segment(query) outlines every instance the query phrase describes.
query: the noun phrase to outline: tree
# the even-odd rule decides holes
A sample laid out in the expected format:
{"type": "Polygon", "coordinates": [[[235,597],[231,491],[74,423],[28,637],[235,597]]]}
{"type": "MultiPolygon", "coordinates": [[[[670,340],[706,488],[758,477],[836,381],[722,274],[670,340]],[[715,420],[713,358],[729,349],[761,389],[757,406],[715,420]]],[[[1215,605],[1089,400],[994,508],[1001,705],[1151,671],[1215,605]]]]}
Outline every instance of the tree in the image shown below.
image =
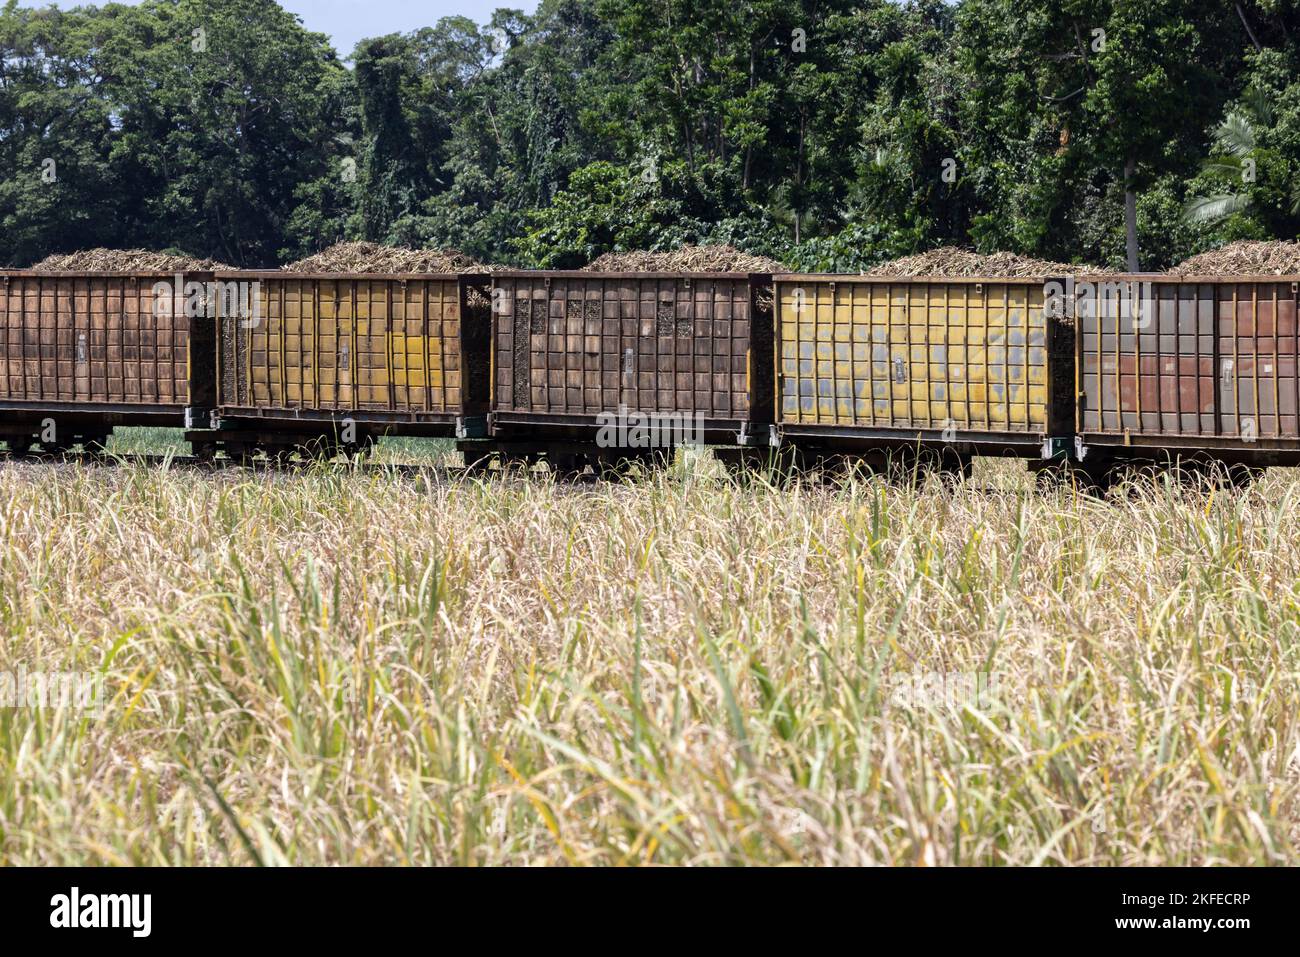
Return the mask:
{"type": "Polygon", "coordinates": [[[9,259],[27,262],[51,252],[97,245],[170,247],[247,266],[277,263],[285,248],[310,246],[339,232],[350,201],[341,162],[348,152],[350,78],[322,36],[310,33],[271,0],[148,0],[139,6],[30,11],[8,4],[0,18],[0,40],[5,50],[0,75],[0,152],[10,173],[0,188],[9,259]],[[28,174],[44,157],[54,161],[58,179],[46,181],[28,174]]]}
{"type": "Polygon", "coordinates": [[[1294,235],[1300,227],[1300,86],[1287,66],[1285,58],[1276,51],[1263,51],[1251,57],[1251,82],[1212,132],[1213,154],[1202,166],[1202,173],[1194,182],[1197,194],[1186,204],[1184,216],[1190,223],[1218,223],[1231,217],[1243,217],[1256,221],[1265,234],[1294,235]]]}
{"type": "Polygon", "coordinates": [[[498,9],[485,27],[463,17],[359,43],[349,72],[327,43],[269,0],[146,0],[137,6],[28,11],[9,2],[0,17],[0,247],[14,263],[89,244],[170,247],[245,265],[271,265],[346,236],[422,246],[457,246],[485,261],[566,264],[621,246],[720,241],[793,261],[853,268],[944,242],[1063,260],[1152,267],[1237,235],[1294,236],[1300,224],[1294,185],[1300,181],[1300,0],[1249,0],[1219,5],[1180,0],[731,0],[543,0],[534,15],[498,9]]]}
{"type": "Polygon", "coordinates": [[[1084,141],[1123,182],[1126,262],[1129,272],[1140,270],[1136,197],[1144,184],[1183,161],[1181,155],[1169,150],[1170,145],[1186,145],[1201,140],[1204,116],[1218,111],[1227,94],[1222,80],[1210,67],[1203,46],[1207,28],[1214,28],[1204,15],[1204,5],[1183,0],[1114,0],[1106,11],[1103,4],[1092,5],[1103,31],[1081,49],[1080,65],[1084,73],[1083,101],[1084,141]]]}
{"type": "Polygon", "coordinates": [[[599,161],[575,172],[567,189],[557,194],[551,205],[532,214],[530,228],[516,244],[522,260],[538,268],[577,268],[609,250],[647,249],[656,247],[659,231],[676,210],[658,195],[654,184],[641,179],[635,170],[599,161]]]}
{"type": "Polygon", "coordinates": [[[91,65],[99,41],[100,17],[93,11],[27,10],[9,0],[0,14],[0,169],[5,173],[0,185],[0,261],[24,266],[50,253],[113,240],[123,222],[130,223],[134,217],[129,197],[120,195],[121,163],[114,157],[114,117],[91,65]]]}
{"type": "Polygon", "coordinates": [[[424,204],[449,186],[448,163],[458,111],[468,106],[467,88],[487,69],[492,57],[491,40],[469,19],[453,16],[407,36],[395,34],[360,42],[354,56],[364,142],[359,210],[361,235],[370,240],[391,241],[409,218],[419,215],[424,204]]]}

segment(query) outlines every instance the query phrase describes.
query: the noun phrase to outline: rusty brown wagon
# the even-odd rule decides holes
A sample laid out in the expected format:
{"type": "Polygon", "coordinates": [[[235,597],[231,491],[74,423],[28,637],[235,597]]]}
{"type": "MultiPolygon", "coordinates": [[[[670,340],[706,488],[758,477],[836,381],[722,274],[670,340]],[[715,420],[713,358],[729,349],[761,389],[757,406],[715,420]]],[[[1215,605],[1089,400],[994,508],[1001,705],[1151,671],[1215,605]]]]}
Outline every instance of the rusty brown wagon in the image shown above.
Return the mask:
{"type": "Polygon", "coordinates": [[[772,395],[772,339],[769,276],[747,273],[503,272],[492,274],[493,316],[491,442],[467,447],[466,454],[494,454],[525,462],[544,458],[563,471],[630,461],[663,462],[675,446],[696,442],[737,446],[768,445],[772,395]]]}
{"type": "Polygon", "coordinates": [[[9,270],[0,273],[0,435],[13,453],[25,453],[38,444],[48,452],[77,446],[101,446],[116,425],[182,426],[205,417],[213,402],[213,325],[200,315],[211,273],[113,272],[48,272],[9,270]]]}
{"type": "Polygon", "coordinates": [[[260,450],[283,455],[295,449],[326,455],[340,449],[362,448],[380,434],[463,437],[484,433],[489,389],[487,350],[490,330],[484,274],[297,273],[280,271],[216,272],[226,294],[219,310],[220,343],[217,352],[215,429],[191,432],[189,439],[203,455],[222,451],[241,458],[260,450]]]}
{"type": "Polygon", "coordinates": [[[1300,348],[1297,336],[1297,303],[1300,299],[1300,276],[1170,276],[1142,275],[1079,277],[1071,296],[1077,317],[1077,458],[1094,473],[1122,463],[1221,463],[1246,480],[1265,465],[1300,465],[1300,348]]]}

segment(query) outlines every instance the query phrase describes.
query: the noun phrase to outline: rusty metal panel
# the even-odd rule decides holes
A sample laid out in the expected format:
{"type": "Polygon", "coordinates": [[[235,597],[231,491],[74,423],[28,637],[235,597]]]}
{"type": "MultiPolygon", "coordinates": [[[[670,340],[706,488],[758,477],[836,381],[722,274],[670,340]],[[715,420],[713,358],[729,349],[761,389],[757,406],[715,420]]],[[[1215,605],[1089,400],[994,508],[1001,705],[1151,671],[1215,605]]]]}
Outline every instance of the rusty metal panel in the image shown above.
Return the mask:
{"type": "Polygon", "coordinates": [[[3,273],[0,298],[0,403],[71,403],[88,406],[138,407],[183,406],[190,404],[191,318],[186,317],[186,283],[205,280],[207,275],[76,273],[44,273],[12,271],[3,273]]]}
{"type": "Polygon", "coordinates": [[[877,279],[866,276],[776,276],[779,423],[789,426],[1048,434],[1058,417],[1053,386],[1055,335],[1044,312],[1044,280],[877,279]]]}
{"type": "Polygon", "coordinates": [[[1085,433],[1124,440],[1161,437],[1247,444],[1261,440],[1292,440],[1300,437],[1297,319],[1298,281],[1291,277],[1237,279],[1221,277],[1182,279],[1136,276],[1118,278],[1140,290],[1141,310],[1107,308],[1079,312],[1079,429],[1085,433]]]}
{"type": "MultiPolygon", "coordinates": [[[[467,389],[466,330],[462,318],[469,307],[487,330],[486,299],[478,294],[481,309],[466,306],[466,289],[459,276],[326,275],[244,272],[217,274],[218,281],[248,284],[235,300],[249,302],[252,315],[223,310],[219,406],[271,412],[380,413],[433,418],[462,415],[473,403],[467,389]]],[[[484,382],[482,402],[486,403],[486,344],[481,363],[484,382]]]]}
{"type": "Polygon", "coordinates": [[[769,390],[756,384],[767,369],[752,369],[751,340],[754,329],[754,295],[765,281],[743,274],[593,273],[587,272],[494,273],[492,287],[495,323],[493,412],[592,416],[619,410],[700,414],[706,419],[752,421],[769,390]]]}

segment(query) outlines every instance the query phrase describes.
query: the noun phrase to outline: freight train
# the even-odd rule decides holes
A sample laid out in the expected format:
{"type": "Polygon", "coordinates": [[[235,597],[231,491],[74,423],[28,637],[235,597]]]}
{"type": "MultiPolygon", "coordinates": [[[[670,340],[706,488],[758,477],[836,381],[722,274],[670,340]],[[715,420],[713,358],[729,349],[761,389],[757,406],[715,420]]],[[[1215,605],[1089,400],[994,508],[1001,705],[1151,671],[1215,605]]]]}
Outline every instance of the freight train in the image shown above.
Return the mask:
{"type": "Polygon", "coordinates": [[[13,270],[0,273],[0,438],[12,456],[102,445],[115,425],[181,425],[197,456],[241,461],[362,451],[380,435],[453,437],[473,468],[543,462],[562,473],[664,463],[675,445],[702,442],[733,469],[775,465],[793,469],[900,468],[965,475],[974,456],[1018,456],[1045,479],[1070,476],[1102,487],[1131,467],[1176,467],[1248,483],[1264,466],[1300,464],[1299,276],[1088,275],[972,278],[781,274],[518,271],[466,274],[305,274],[279,271],[64,273],[13,270]]]}

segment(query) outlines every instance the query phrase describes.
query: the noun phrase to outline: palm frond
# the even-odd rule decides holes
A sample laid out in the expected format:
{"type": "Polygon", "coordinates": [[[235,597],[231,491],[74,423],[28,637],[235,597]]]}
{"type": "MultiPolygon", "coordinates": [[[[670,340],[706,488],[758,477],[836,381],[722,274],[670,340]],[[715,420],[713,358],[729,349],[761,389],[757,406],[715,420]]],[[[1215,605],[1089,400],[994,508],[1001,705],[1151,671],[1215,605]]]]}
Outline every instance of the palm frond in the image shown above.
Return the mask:
{"type": "Polygon", "coordinates": [[[1255,119],[1258,125],[1267,126],[1272,126],[1275,113],[1273,105],[1273,101],[1267,93],[1259,87],[1251,85],[1243,92],[1242,99],[1251,116],[1255,119]]]}
{"type": "Polygon", "coordinates": [[[1191,223],[1211,223],[1246,209],[1250,204],[1250,198],[1245,194],[1216,194],[1206,197],[1193,198],[1184,206],[1183,217],[1185,221],[1191,223]]]}
{"type": "Polygon", "coordinates": [[[1239,180],[1243,166],[1242,160],[1234,157],[1213,157],[1202,162],[1201,169],[1205,171],[1223,174],[1239,180]]]}
{"type": "Polygon", "coordinates": [[[884,146],[878,146],[874,152],[870,164],[879,169],[886,169],[896,164],[898,158],[897,154],[892,148],[884,146]]]}
{"type": "Polygon", "coordinates": [[[1255,127],[1250,118],[1240,111],[1233,110],[1215,130],[1214,138],[1216,145],[1226,154],[1244,158],[1256,148],[1257,137],[1255,127]]]}

